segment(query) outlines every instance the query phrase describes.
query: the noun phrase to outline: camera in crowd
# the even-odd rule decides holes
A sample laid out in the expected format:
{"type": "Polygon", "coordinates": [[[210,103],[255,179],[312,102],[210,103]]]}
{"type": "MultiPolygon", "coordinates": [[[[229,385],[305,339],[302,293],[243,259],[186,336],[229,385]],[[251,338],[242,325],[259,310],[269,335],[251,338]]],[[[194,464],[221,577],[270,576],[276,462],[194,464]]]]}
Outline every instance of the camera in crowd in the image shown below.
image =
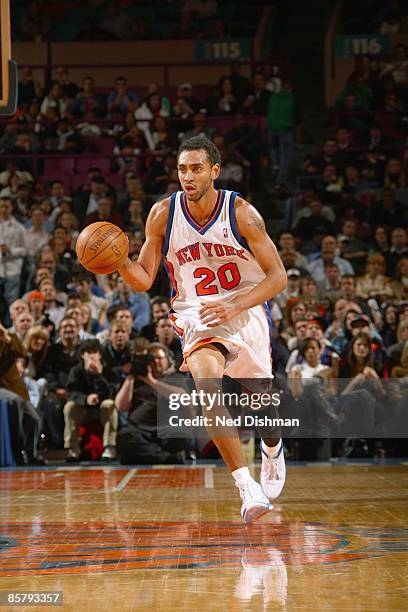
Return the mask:
{"type": "Polygon", "coordinates": [[[131,363],[132,365],[131,371],[130,373],[134,376],[146,376],[148,372],[148,365],[154,362],[154,358],[152,354],[145,354],[133,355],[131,363]]]}

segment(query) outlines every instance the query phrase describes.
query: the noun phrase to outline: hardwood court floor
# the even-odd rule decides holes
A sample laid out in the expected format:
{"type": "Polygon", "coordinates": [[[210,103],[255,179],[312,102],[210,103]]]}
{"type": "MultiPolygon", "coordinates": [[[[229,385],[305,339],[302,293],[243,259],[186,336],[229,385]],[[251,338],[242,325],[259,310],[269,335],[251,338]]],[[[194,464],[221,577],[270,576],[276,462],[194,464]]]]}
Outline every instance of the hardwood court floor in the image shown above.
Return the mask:
{"type": "MultiPolygon", "coordinates": [[[[135,469],[119,467],[86,467],[0,471],[1,518],[0,541],[0,591],[64,591],[64,610],[89,611],[158,611],[312,610],[404,610],[407,605],[408,547],[408,468],[404,465],[368,466],[309,466],[289,467],[286,486],[273,511],[257,524],[245,528],[239,516],[240,503],[230,477],[222,467],[135,469]]],[[[22,610],[45,609],[37,606],[12,608],[22,610]]]]}

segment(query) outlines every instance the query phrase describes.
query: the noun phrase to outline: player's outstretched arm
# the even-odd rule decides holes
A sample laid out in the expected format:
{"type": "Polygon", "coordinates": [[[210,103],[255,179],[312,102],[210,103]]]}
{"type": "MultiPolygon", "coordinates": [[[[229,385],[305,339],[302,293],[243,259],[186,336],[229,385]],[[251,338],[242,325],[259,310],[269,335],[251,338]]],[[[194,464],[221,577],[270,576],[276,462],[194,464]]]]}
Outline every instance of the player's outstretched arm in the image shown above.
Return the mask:
{"type": "Polygon", "coordinates": [[[161,255],[165,234],[169,208],[170,198],[164,200],[156,203],[152,208],[148,216],[146,223],[146,239],[142,247],[137,261],[133,262],[128,258],[124,264],[118,268],[118,271],[128,285],[138,291],[147,291],[152,285],[156,276],[161,260],[161,255]]]}

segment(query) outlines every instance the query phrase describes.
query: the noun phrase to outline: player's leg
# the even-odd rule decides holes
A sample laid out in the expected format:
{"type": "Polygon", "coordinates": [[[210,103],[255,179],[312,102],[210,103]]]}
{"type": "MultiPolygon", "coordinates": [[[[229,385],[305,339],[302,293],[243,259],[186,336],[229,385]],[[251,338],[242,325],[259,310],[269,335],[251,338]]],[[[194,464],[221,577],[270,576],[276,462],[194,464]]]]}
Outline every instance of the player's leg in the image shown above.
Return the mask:
{"type": "Polygon", "coordinates": [[[241,512],[245,522],[250,522],[266,513],[271,507],[260,485],[252,479],[249,470],[245,465],[237,428],[217,426],[216,421],[216,416],[231,416],[222,401],[222,379],[225,367],[225,357],[221,350],[212,344],[207,344],[194,350],[187,359],[187,364],[195,382],[197,391],[203,391],[203,397],[220,398],[220,401],[215,401],[210,411],[206,411],[210,404],[204,401],[203,410],[207,416],[211,416],[213,425],[207,427],[208,432],[219,450],[224,461],[231,472],[241,496],[243,502],[241,512]]]}

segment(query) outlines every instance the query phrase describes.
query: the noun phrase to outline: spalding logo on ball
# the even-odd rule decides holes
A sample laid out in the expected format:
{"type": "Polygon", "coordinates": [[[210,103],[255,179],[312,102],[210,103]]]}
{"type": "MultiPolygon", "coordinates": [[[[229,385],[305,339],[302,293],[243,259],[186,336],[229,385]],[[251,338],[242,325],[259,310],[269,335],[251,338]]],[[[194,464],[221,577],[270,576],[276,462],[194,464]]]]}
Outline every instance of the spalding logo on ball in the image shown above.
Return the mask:
{"type": "Polygon", "coordinates": [[[118,267],[124,263],[128,257],[129,245],[128,239],[124,232],[117,226],[109,222],[102,221],[94,223],[86,227],[79,235],[76,243],[76,251],[79,261],[86,269],[95,274],[105,275],[116,271],[118,267]]]}

